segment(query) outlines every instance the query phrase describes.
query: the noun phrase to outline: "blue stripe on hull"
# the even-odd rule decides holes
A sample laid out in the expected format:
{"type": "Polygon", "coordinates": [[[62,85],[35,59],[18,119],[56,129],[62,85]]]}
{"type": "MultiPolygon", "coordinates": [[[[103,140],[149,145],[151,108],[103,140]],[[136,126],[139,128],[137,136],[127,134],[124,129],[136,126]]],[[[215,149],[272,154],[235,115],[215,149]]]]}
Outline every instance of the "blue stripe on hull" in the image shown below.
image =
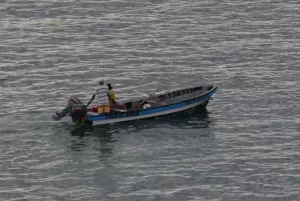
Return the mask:
{"type": "Polygon", "coordinates": [[[106,116],[102,115],[98,115],[100,116],[92,116],[88,117],[88,119],[86,120],[91,121],[97,121],[106,120],[107,119],[106,116]]]}

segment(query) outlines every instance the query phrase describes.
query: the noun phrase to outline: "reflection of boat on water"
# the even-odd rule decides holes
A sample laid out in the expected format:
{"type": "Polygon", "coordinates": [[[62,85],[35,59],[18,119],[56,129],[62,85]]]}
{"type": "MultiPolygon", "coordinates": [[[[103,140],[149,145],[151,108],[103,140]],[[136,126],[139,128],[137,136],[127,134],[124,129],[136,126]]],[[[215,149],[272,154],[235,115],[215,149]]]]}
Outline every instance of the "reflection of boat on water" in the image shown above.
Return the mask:
{"type": "MultiPolygon", "coordinates": [[[[110,113],[100,114],[92,110],[87,108],[84,104],[77,104],[72,105],[72,110],[70,111],[70,115],[73,121],[77,123],[82,123],[90,125],[105,125],[120,122],[125,122],[143,119],[150,119],[177,114],[197,108],[206,108],[207,105],[212,96],[217,92],[217,86],[213,85],[202,85],[200,86],[172,91],[165,93],[161,93],[154,95],[149,96],[146,100],[141,99],[120,103],[124,107],[121,109],[117,109],[112,106],[110,113]],[[146,102],[152,107],[142,108],[141,105],[146,102]]],[[[55,113],[58,115],[60,113],[55,113]]]]}
{"type": "Polygon", "coordinates": [[[100,127],[96,127],[88,125],[84,125],[78,126],[71,131],[70,135],[81,137],[89,135],[97,136],[101,138],[106,138],[112,134],[117,133],[121,130],[125,131],[129,129],[131,132],[135,131],[139,132],[146,129],[166,127],[170,127],[182,129],[187,128],[207,128],[211,122],[211,117],[210,119],[209,113],[206,108],[194,108],[196,109],[178,113],[168,118],[143,119],[128,122],[124,122],[121,124],[111,124],[103,125],[100,127]]]}
{"type": "Polygon", "coordinates": [[[70,148],[75,151],[83,151],[88,144],[93,143],[93,149],[99,151],[101,155],[100,156],[105,158],[109,157],[114,154],[113,153],[113,143],[117,141],[113,136],[114,130],[112,129],[103,128],[99,128],[95,129],[94,127],[88,126],[80,126],[82,127],[77,127],[70,132],[70,133],[73,137],[70,143],[70,148]],[[89,137],[86,136],[91,136],[89,137]]]}
{"type": "MultiPolygon", "coordinates": [[[[73,136],[71,142],[70,148],[75,151],[83,151],[87,147],[91,147],[91,143],[94,150],[98,150],[101,158],[106,158],[112,156],[114,151],[114,148],[119,140],[124,140],[123,133],[130,133],[133,135],[143,136],[142,139],[151,132],[151,135],[159,138],[160,134],[156,130],[163,132],[167,131],[172,133],[172,136],[174,136],[173,131],[176,130],[178,136],[183,136],[187,134],[182,134],[182,131],[189,131],[187,130],[195,131],[195,127],[198,130],[197,133],[198,136],[206,136],[210,135],[210,129],[207,129],[212,121],[208,111],[204,108],[199,110],[191,110],[187,112],[179,113],[178,115],[172,116],[168,118],[152,119],[143,119],[135,121],[125,122],[121,124],[112,124],[104,125],[100,127],[87,125],[78,126],[69,133],[73,136]],[[203,132],[198,132],[202,130],[206,130],[203,132]]],[[[66,130],[70,130],[67,127],[66,130]]]]}

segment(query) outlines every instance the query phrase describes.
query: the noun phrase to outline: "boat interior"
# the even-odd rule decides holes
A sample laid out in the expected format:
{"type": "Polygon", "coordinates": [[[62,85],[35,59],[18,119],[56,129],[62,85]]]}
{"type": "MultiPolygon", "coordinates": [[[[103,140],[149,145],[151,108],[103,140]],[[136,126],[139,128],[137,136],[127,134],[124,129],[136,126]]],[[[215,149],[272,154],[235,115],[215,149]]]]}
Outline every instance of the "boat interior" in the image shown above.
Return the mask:
{"type": "MultiPolygon", "coordinates": [[[[135,111],[143,109],[143,105],[147,103],[151,105],[151,108],[153,108],[171,104],[190,99],[201,95],[206,93],[214,88],[214,86],[212,85],[203,85],[205,86],[201,86],[184,89],[173,90],[166,93],[158,93],[154,95],[150,94],[147,98],[132,101],[128,101],[124,103],[121,104],[125,106],[121,110],[122,111],[135,111]]],[[[117,108],[115,108],[112,105],[111,110],[114,111],[121,111],[117,108]]]]}
{"type": "MultiPolygon", "coordinates": [[[[192,87],[192,88],[173,90],[168,92],[164,92],[158,93],[154,95],[150,94],[147,98],[134,100],[123,102],[121,102],[117,104],[111,105],[110,109],[111,113],[125,112],[138,111],[143,109],[143,105],[146,104],[150,104],[152,109],[153,108],[154,108],[179,102],[193,98],[201,95],[206,93],[214,88],[214,85],[202,85],[204,86],[192,87]]],[[[90,115],[99,115],[97,112],[97,108],[91,108],[89,114],[90,115]]]]}

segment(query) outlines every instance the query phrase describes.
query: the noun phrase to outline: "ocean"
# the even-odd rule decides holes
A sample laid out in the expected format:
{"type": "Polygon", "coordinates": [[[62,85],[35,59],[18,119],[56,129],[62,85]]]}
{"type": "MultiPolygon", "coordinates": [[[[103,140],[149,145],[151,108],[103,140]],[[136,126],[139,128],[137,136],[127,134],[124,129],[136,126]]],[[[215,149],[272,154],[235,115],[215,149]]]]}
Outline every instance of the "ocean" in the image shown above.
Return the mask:
{"type": "Polygon", "coordinates": [[[0,200],[7,201],[64,200],[81,201],[188,201],[253,201],[293,201],[300,200],[300,36],[300,3],[294,0],[190,0],[186,1],[172,0],[66,0],[62,1],[48,0],[2,0],[0,4],[0,134],[0,200]],[[51,119],[53,113],[66,105],[69,97],[75,95],[85,103],[92,97],[100,79],[112,84],[118,101],[140,96],[145,97],[148,93],[208,84],[218,84],[218,90],[204,111],[182,116],[150,120],[130,122],[90,128],[79,128],[73,125],[67,117],[57,123],[51,119]]]}

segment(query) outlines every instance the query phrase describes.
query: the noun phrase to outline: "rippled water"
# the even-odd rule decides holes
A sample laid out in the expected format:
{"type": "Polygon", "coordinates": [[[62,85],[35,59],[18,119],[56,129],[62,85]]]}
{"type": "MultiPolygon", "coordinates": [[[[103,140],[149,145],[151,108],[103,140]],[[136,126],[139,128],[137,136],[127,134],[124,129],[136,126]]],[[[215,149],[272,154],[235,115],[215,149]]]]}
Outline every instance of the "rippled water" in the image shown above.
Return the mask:
{"type": "Polygon", "coordinates": [[[300,87],[300,3],[295,0],[231,0],[211,1],[147,0],[91,1],[87,0],[43,1],[4,0],[0,4],[0,100],[1,104],[0,145],[0,200],[129,200],[214,200],[300,200],[300,111],[299,107],[300,87]],[[89,100],[100,78],[114,84],[118,99],[124,99],[150,92],[210,83],[219,85],[219,90],[208,106],[206,112],[168,119],[128,123],[82,130],[66,122],[53,122],[50,117],[54,111],[64,106],[68,97],[76,93],[85,103],[89,100]]]}

